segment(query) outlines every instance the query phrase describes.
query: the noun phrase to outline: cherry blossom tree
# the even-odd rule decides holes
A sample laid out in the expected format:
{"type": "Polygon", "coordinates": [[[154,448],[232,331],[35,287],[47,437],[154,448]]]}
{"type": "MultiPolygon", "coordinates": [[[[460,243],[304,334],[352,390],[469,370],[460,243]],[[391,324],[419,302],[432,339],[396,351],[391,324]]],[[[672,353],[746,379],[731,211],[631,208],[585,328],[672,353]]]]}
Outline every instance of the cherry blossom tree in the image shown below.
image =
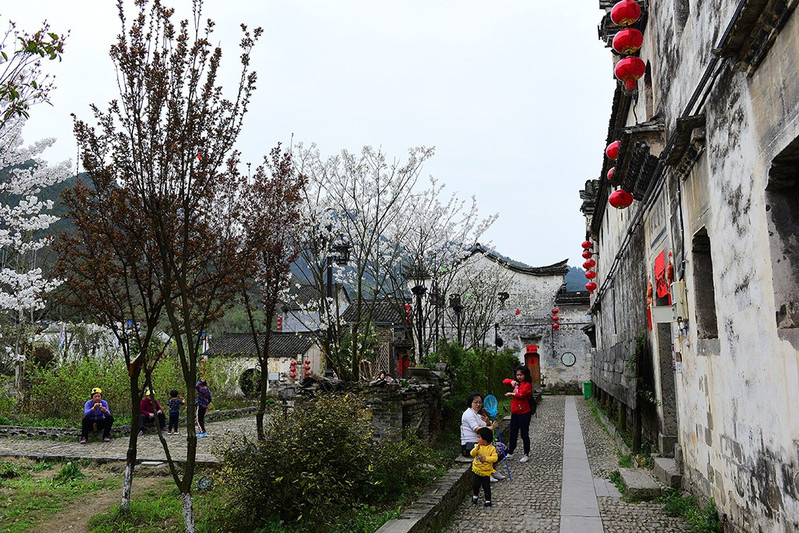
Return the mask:
{"type": "Polygon", "coordinates": [[[62,54],[66,36],[51,32],[49,23],[45,21],[40,29],[31,34],[17,29],[16,24],[11,20],[0,38],[0,128],[4,127],[7,121],[14,117],[28,118],[30,106],[42,102],[47,102],[50,92],[54,87],[54,77],[42,71],[42,60],[60,60],[62,54]]]}
{"type": "Polygon", "coordinates": [[[41,258],[51,239],[45,231],[58,219],[53,213],[54,201],[41,199],[43,190],[67,179],[70,175],[68,161],[51,167],[40,155],[54,143],[55,139],[46,139],[25,147],[21,133],[25,120],[18,117],[12,117],[0,126],[0,220],[0,310],[10,314],[0,334],[4,336],[6,356],[15,363],[15,384],[18,391],[21,384],[26,357],[31,345],[32,327],[37,317],[35,313],[45,308],[46,298],[60,283],[41,268],[41,258]]]}
{"type": "MultiPolygon", "coordinates": [[[[246,178],[238,170],[240,159],[234,148],[257,78],[250,68],[250,53],[262,31],[242,27],[240,76],[234,98],[225,98],[219,79],[222,50],[211,45],[213,21],[202,22],[202,0],[192,2],[192,19],[173,23],[174,10],[155,0],[136,0],[137,15],[129,25],[122,1],[117,2],[122,30],[110,52],[117,71],[120,99],[109,103],[106,112],[93,105],[95,125],[76,119],[75,132],[88,179],[103,197],[93,196],[89,186],[76,190],[76,200],[70,205],[72,217],[79,222],[95,215],[101,219],[86,225],[82,242],[72,241],[84,259],[68,269],[82,274],[98,267],[92,264],[92,254],[109,267],[101,289],[121,301],[93,313],[109,327],[125,321],[127,312],[135,312],[136,322],[143,322],[144,337],[128,355],[133,415],[144,388],[133,377],[140,367],[148,387],[153,361],[152,347],[146,343],[150,328],[162,320],[172,339],[186,388],[187,405],[194,405],[199,360],[203,347],[203,332],[235,300],[243,280],[255,274],[252,249],[257,244],[243,239],[243,214],[248,201],[246,178]],[[97,207],[105,205],[117,209],[122,215],[97,207]]],[[[185,531],[194,532],[192,493],[196,454],[195,411],[188,410],[187,455],[178,467],[164,438],[159,435],[174,480],[181,494],[185,531]]],[[[129,474],[123,488],[123,508],[127,503],[135,458],[136,432],[132,430],[127,457],[129,474]]],[[[80,290],[80,274],[67,280],[80,290]]],[[[98,303],[87,299],[86,308],[98,303]]],[[[69,250],[62,246],[62,260],[69,250]]]]}

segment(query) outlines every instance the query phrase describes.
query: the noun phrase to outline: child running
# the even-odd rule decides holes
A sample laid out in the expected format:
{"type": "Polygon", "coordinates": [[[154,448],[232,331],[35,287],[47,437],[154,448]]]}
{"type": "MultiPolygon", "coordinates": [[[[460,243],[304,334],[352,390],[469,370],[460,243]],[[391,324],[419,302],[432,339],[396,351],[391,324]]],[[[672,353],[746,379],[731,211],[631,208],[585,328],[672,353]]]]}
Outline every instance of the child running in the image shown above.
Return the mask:
{"type": "Polygon", "coordinates": [[[173,429],[175,435],[178,435],[178,428],[181,406],[185,404],[183,397],[179,397],[178,391],[174,389],[170,391],[170,398],[168,401],[169,413],[168,434],[173,434],[173,429]]]}
{"type": "Polygon", "coordinates": [[[492,506],[490,476],[495,472],[494,465],[498,461],[498,456],[495,448],[492,443],[493,439],[493,433],[488,427],[482,427],[477,430],[477,443],[470,453],[474,459],[472,465],[472,486],[473,492],[472,503],[477,504],[481,485],[484,492],[484,506],[488,507],[492,506]]]}

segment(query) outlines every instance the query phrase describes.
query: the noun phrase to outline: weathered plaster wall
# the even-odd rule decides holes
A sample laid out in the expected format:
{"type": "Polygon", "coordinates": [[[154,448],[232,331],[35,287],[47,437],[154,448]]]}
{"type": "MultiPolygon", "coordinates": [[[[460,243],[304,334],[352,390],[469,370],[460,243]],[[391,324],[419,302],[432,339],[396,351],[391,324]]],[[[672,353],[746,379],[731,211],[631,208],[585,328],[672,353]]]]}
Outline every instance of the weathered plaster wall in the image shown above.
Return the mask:
{"type": "MultiPolygon", "coordinates": [[[[706,149],[681,187],[683,216],[685,227],[686,290],[690,317],[686,338],[677,338],[675,347],[683,358],[676,376],[680,442],[683,452],[687,485],[706,497],[714,497],[721,511],[729,517],[731,527],[741,531],[793,531],[799,528],[799,391],[799,354],[796,347],[778,337],[768,221],[768,204],[765,190],[772,159],[799,136],[799,17],[794,13],[780,32],[764,61],[751,77],[724,64],[714,80],[701,111],[706,115],[706,149]],[[711,244],[714,304],[717,315],[718,339],[699,339],[694,312],[704,291],[691,274],[696,258],[691,248],[691,236],[704,226],[711,244]]],[[[657,54],[645,53],[653,65],[667,128],[681,115],[710,57],[710,52],[726,26],[738,2],[692,3],[691,17],[678,35],[673,16],[664,16],[669,3],[654,3],[647,31],[658,35],[657,54]]]]}

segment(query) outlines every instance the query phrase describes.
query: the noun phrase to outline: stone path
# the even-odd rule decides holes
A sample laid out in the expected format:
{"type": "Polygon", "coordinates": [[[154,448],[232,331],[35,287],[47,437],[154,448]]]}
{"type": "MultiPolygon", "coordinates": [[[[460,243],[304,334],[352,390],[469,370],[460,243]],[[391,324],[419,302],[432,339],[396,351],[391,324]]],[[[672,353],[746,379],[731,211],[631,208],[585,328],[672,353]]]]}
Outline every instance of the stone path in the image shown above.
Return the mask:
{"type": "MultiPolygon", "coordinates": [[[[114,438],[108,444],[99,440],[99,434],[94,433],[87,444],[80,444],[78,438],[57,440],[30,438],[10,438],[0,439],[0,456],[17,456],[40,460],[88,459],[92,460],[125,461],[129,441],[127,436],[114,438]]],[[[255,439],[255,416],[205,423],[209,437],[197,439],[198,444],[196,457],[198,465],[219,462],[214,448],[220,441],[220,437],[245,434],[255,439]]],[[[137,448],[137,458],[141,461],[165,461],[165,452],[157,435],[150,429],[145,435],[138,437],[137,448]]],[[[186,427],[180,427],[180,436],[163,434],[168,443],[171,456],[177,460],[185,459],[187,450],[186,427]]]]}
{"type": "MultiPolygon", "coordinates": [[[[539,405],[538,414],[531,425],[531,459],[525,464],[518,462],[518,456],[510,464],[513,482],[506,480],[492,484],[493,507],[472,504],[469,498],[464,500],[445,531],[449,533],[498,532],[543,532],[562,533],[597,531],[620,533],[656,532],[660,533],[689,532],[690,528],[683,519],[669,517],[662,512],[662,503],[629,503],[622,501],[617,490],[607,479],[611,472],[618,469],[616,444],[595,420],[588,404],[581,397],[547,396],[539,405]]],[[[503,473],[507,474],[503,463],[503,473]]]]}

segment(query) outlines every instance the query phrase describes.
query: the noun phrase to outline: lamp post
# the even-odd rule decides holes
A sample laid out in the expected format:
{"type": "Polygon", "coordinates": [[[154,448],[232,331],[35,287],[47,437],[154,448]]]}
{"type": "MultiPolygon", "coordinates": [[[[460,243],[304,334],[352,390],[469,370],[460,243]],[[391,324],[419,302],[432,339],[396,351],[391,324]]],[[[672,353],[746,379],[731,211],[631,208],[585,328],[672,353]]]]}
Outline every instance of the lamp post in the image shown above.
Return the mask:
{"type": "Polygon", "coordinates": [[[413,284],[411,291],[416,299],[416,316],[414,321],[416,324],[418,347],[417,355],[420,362],[424,354],[424,319],[422,307],[422,298],[428,290],[424,283],[431,278],[428,273],[420,263],[408,273],[407,279],[413,284]]]}
{"type": "MultiPolygon", "coordinates": [[[[333,295],[333,262],[340,266],[347,266],[350,256],[350,245],[347,243],[341,243],[328,249],[327,261],[326,284],[326,295],[328,302],[332,301],[333,295]]],[[[329,319],[327,325],[327,343],[326,366],[325,377],[333,377],[333,368],[331,354],[333,346],[333,331],[330,322],[332,318],[332,308],[329,313],[329,319]]]]}
{"type": "Polygon", "coordinates": [[[449,307],[452,308],[456,315],[457,331],[457,340],[458,344],[462,344],[461,339],[461,313],[464,307],[462,306],[460,295],[451,295],[449,301],[449,307]]]}
{"type": "Polygon", "coordinates": [[[437,282],[434,277],[430,297],[431,303],[434,307],[435,311],[435,318],[434,316],[435,323],[434,328],[435,334],[435,344],[436,350],[438,350],[439,342],[439,308],[443,305],[444,297],[437,282]]]}

